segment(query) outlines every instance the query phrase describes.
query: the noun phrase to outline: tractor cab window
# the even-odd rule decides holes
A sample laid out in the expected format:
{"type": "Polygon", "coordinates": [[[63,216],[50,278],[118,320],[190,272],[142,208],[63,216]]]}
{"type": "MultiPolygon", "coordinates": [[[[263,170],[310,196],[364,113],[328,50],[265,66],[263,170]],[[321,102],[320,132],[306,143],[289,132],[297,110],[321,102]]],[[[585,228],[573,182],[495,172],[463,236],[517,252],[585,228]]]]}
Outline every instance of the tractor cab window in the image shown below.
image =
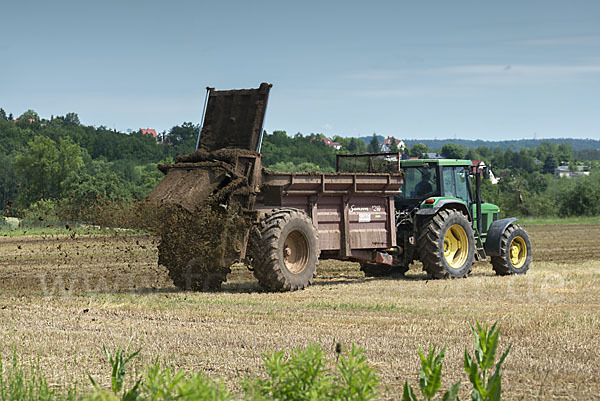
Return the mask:
{"type": "Polygon", "coordinates": [[[405,199],[421,199],[438,193],[438,188],[437,171],[435,167],[410,167],[404,169],[405,174],[401,197],[405,199]]]}
{"type": "Polygon", "coordinates": [[[468,189],[467,174],[465,167],[455,167],[447,166],[443,168],[443,196],[459,198],[469,203],[471,199],[468,189]]]}
{"type": "Polygon", "coordinates": [[[455,167],[454,171],[456,190],[456,196],[466,202],[470,202],[471,200],[469,191],[467,169],[463,167],[455,167]]]}

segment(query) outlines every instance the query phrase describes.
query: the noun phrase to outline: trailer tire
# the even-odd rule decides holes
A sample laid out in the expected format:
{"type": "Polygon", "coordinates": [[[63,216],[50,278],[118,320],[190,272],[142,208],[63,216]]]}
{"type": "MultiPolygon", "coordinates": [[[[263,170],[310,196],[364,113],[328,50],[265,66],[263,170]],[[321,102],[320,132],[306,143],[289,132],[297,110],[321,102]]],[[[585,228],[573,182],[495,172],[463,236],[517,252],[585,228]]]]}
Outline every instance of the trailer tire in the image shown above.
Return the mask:
{"type": "Polygon", "coordinates": [[[500,252],[500,256],[492,256],[491,260],[494,272],[498,275],[525,274],[530,267],[532,259],[531,244],[528,233],[520,226],[515,224],[510,224],[505,230],[501,239],[500,252]]]}
{"type": "Polygon", "coordinates": [[[421,227],[417,241],[418,253],[424,269],[432,278],[460,278],[465,277],[470,273],[474,259],[475,247],[474,233],[470,223],[465,215],[456,209],[443,209],[434,216],[423,221],[421,227]]]}
{"type": "Polygon", "coordinates": [[[254,274],[262,288],[268,291],[294,291],[308,287],[314,279],[320,253],[317,230],[309,216],[297,209],[287,208],[283,209],[276,209],[266,215],[253,229],[250,236],[249,251],[254,274]]]}

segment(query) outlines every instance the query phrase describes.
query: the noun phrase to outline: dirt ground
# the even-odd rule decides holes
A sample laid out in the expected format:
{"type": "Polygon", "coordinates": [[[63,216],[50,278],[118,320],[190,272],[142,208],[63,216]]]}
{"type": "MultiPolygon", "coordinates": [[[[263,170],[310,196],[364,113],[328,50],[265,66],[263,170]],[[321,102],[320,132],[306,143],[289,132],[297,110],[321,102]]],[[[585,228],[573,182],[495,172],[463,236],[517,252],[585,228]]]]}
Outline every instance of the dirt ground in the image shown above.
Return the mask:
{"type": "Polygon", "coordinates": [[[600,258],[598,247],[600,225],[528,226],[534,249],[534,264],[528,275],[516,277],[495,277],[490,264],[478,263],[469,279],[427,281],[416,264],[404,279],[365,279],[356,264],[322,260],[316,284],[306,290],[292,293],[264,293],[244,266],[235,266],[221,292],[209,293],[180,292],[174,288],[165,270],[157,264],[157,239],[149,236],[45,236],[0,238],[0,350],[5,358],[15,350],[24,361],[36,361],[54,385],[75,380],[87,387],[86,371],[96,377],[109,377],[101,346],[130,345],[130,349],[143,348],[136,362],[138,368],[157,360],[180,368],[203,372],[236,384],[237,378],[257,373],[263,351],[298,347],[317,341],[334,356],[334,343],[357,344],[367,349],[367,358],[380,374],[384,399],[399,399],[404,379],[416,385],[418,378],[417,346],[447,345],[443,389],[460,379],[464,383],[460,398],[469,399],[462,362],[465,346],[472,350],[472,336],[468,325],[476,319],[490,324],[498,320],[501,327],[500,348],[513,347],[505,363],[504,386],[506,399],[594,399],[600,392],[600,258]]]}

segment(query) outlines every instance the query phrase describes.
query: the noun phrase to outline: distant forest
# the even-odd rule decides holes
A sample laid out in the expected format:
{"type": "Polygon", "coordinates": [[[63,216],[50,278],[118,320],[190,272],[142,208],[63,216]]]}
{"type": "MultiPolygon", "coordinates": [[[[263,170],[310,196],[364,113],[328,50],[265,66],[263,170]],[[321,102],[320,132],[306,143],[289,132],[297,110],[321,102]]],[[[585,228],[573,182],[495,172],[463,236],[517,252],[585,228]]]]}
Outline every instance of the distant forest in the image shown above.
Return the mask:
{"type": "MultiPolygon", "coordinates": [[[[554,144],[568,143],[575,151],[588,150],[600,150],[600,140],[592,139],[564,138],[530,139],[495,141],[456,139],[405,139],[399,137],[396,139],[402,139],[409,148],[417,144],[421,143],[432,149],[440,149],[445,143],[452,143],[470,148],[476,148],[480,146],[486,146],[492,148],[519,150],[523,148],[535,148],[544,142],[554,144]]],[[[367,144],[372,140],[372,136],[359,137],[367,144]]],[[[384,137],[377,134],[378,140],[383,141],[384,137]]]]}
{"type": "MultiPolygon", "coordinates": [[[[195,148],[199,125],[188,122],[173,127],[155,137],[141,132],[124,133],[101,126],[95,127],[82,125],[76,112],[42,119],[35,111],[29,110],[15,118],[0,108],[0,210],[7,216],[47,219],[61,210],[79,211],[99,204],[130,204],[147,196],[162,177],[156,164],[173,162],[175,155],[191,153],[195,148]]],[[[423,157],[426,152],[437,152],[448,158],[463,158],[485,161],[501,179],[498,185],[486,184],[484,188],[485,199],[501,206],[506,213],[519,216],[575,216],[600,214],[600,140],[561,139],[490,142],[461,140],[407,140],[407,148],[399,148],[394,144],[391,150],[415,157],[423,157]],[[555,168],[562,166],[578,178],[555,178],[555,168]]],[[[297,134],[290,136],[284,130],[264,134],[262,150],[264,167],[280,171],[335,171],[336,153],[379,153],[382,137],[350,138],[337,136],[328,138],[321,134],[297,134]]]]}

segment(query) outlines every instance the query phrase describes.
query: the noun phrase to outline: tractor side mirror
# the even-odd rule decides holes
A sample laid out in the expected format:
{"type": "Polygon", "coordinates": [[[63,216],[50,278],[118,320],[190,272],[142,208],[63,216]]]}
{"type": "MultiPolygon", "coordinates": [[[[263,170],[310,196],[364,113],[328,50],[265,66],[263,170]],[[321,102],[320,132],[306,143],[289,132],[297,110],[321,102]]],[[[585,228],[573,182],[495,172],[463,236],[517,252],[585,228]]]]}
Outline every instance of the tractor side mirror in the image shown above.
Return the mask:
{"type": "Polygon", "coordinates": [[[483,176],[485,179],[489,179],[490,178],[490,174],[489,167],[485,166],[483,170],[483,176]]]}

